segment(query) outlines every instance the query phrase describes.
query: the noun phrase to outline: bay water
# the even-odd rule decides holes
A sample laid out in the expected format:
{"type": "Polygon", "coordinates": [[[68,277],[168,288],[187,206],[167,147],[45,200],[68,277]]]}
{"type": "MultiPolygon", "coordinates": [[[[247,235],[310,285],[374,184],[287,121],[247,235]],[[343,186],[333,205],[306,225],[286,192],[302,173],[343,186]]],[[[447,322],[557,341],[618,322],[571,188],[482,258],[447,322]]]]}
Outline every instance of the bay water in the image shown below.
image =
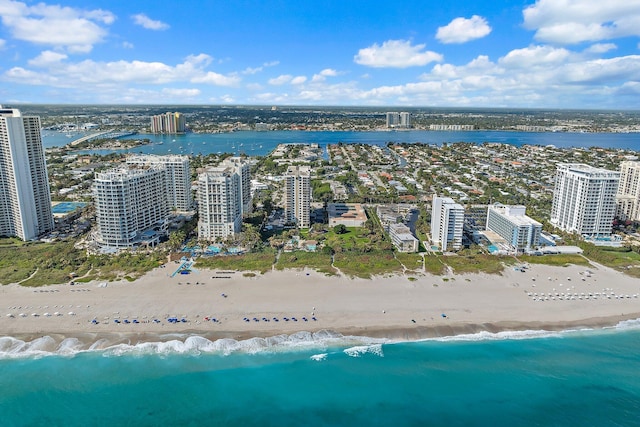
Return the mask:
{"type": "MultiPolygon", "coordinates": [[[[192,155],[224,153],[245,154],[250,156],[267,155],[281,143],[316,143],[323,147],[329,144],[346,143],[356,143],[383,146],[390,142],[399,143],[419,143],[439,145],[443,143],[466,142],[473,143],[496,142],[519,146],[526,145],[553,145],[559,148],[584,147],[596,147],[640,150],[640,133],[588,133],[492,131],[424,131],[420,130],[394,131],[292,131],[271,131],[265,132],[245,131],[209,134],[191,133],[179,135],[140,134],[129,136],[124,139],[149,139],[151,143],[146,145],[117,151],[160,155],[171,154],[188,154],[192,155]]],[[[44,148],[63,146],[83,135],[79,133],[70,138],[61,133],[46,132],[42,135],[44,148]]],[[[107,154],[114,152],[113,148],[99,150],[84,150],[83,153],[107,154]]]]}

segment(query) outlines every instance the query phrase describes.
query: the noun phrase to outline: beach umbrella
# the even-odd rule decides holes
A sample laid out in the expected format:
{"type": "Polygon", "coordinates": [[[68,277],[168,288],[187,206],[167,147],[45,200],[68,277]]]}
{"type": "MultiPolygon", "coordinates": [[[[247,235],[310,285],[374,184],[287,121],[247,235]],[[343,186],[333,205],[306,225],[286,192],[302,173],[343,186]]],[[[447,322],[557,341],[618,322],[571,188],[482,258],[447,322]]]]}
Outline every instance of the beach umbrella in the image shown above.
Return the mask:
{"type": "Polygon", "coordinates": [[[20,313],[19,316],[21,317],[25,317],[28,316],[24,313],[20,313]]]}
{"type": "Polygon", "coordinates": [[[45,314],[44,312],[44,316],[50,317],[51,316],[50,313],[46,312],[45,314]]]}
{"type": "Polygon", "coordinates": [[[10,313],[5,316],[9,317],[14,317],[14,315],[10,313]]]}
{"type": "Polygon", "coordinates": [[[72,316],[76,314],[73,312],[70,312],[67,314],[72,316]]]}
{"type": "Polygon", "coordinates": [[[34,317],[38,317],[38,315],[39,314],[35,313],[30,314],[34,317]]]}
{"type": "Polygon", "coordinates": [[[54,314],[55,316],[59,316],[62,315],[58,312],[55,312],[54,314]]]}

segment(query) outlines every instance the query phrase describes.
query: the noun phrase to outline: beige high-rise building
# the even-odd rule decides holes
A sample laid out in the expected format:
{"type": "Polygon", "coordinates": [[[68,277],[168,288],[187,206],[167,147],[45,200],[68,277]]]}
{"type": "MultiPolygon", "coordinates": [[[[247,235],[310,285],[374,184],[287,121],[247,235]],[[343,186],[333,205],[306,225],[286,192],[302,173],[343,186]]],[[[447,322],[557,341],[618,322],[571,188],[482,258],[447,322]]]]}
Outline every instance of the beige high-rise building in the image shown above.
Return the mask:
{"type": "Polygon", "coordinates": [[[252,208],[251,185],[250,165],[246,160],[240,157],[235,156],[227,158],[222,162],[221,166],[228,166],[234,168],[239,177],[240,182],[239,195],[242,205],[242,214],[246,214],[251,212],[252,208]]]}
{"type": "Polygon", "coordinates": [[[158,115],[151,116],[151,133],[173,134],[184,133],[186,130],[186,117],[182,114],[178,112],[174,113],[170,112],[158,115]]]}
{"type": "Polygon", "coordinates": [[[310,185],[311,174],[311,170],[309,166],[289,166],[285,176],[284,185],[284,194],[285,218],[287,222],[294,223],[300,228],[306,228],[310,227],[311,184],[310,185]]]}
{"type": "Polygon", "coordinates": [[[132,155],[127,157],[126,162],[128,164],[143,166],[145,165],[160,164],[164,165],[165,169],[167,189],[166,190],[170,209],[180,211],[188,211],[193,209],[193,200],[191,188],[191,173],[189,157],[182,155],[168,155],[162,156],[150,155],[132,155]]]}
{"type": "Polygon", "coordinates": [[[98,229],[95,237],[99,245],[117,249],[133,247],[139,245],[156,245],[162,236],[166,234],[168,218],[170,213],[166,187],[166,177],[165,166],[161,164],[151,164],[146,166],[132,165],[127,165],[104,172],[96,174],[93,185],[93,191],[98,229]]]}
{"type": "Polygon", "coordinates": [[[620,179],[618,189],[616,196],[616,216],[622,220],[640,221],[640,161],[623,161],[620,166],[620,179]]]}
{"type": "Polygon", "coordinates": [[[16,236],[24,240],[33,240],[54,228],[54,223],[51,206],[51,197],[44,152],[40,131],[41,127],[39,117],[33,116],[22,116],[19,110],[0,107],[0,236],[16,236]]]}
{"type": "Polygon", "coordinates": [[[223,165],[216,167],[211,167],[200,173],[198,177],[198,188],[197,193],[199,217],[198,226],[198,240],[213,241],[226,238],[240,232],[242,223],[241,175],[237,171],[235,167],[227,165],[223,165]]]}

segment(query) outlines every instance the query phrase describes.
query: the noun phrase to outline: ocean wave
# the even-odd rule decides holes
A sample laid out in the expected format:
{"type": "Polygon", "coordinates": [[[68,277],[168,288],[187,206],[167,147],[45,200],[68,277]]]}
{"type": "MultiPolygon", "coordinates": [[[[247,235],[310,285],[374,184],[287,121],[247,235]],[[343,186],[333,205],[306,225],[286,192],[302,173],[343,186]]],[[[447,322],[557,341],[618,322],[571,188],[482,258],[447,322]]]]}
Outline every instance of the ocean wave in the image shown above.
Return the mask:
{"type": "Polygon", "coordinates": [[[371,354],[375,355],[379,357],[385,357],[382,348],[382,344],[373,344],[375,345],[357,346],[351,347],[344,350],[344,353],[351,357],[361,357],[366,354],[371,354]]]}
{"type": "Polygon", "coordinates": [[[317,354],[310,356],[310,359],[316,361],[323,361],[327,359],[328,355],[328,353],[320,353],[322,354],[317,354]]]}
{"type": "Polygon", "coordinates": [[[483,331],[471,334],[463,334],[451,336],[431,338],[421,341],[437,341],[442,342],[461,341],[465,341],[516,340],[540,338],[546,338],[554,336],[560,336],[561,334],[574,331],[559,331],[537,330],[525,330],[521,331],[507,331],[493,332],[483,331]]]}
{"type": "Polygon", "coordinates": [[[157,354],[161,355],[180,354],[198,355],[205,353],[227,355],[238,352],[252,354],[263,352],[277,352],[312,349],[325,349],[330,346],[345,346],[357,344],[365,346],[386,341],[366,337],[346,336],[329,330],[322,330],[314,333],[303,331],[289,335],[285,334],[263,338],[257,337],[244,340],[237,340],[229,338],[224,338],[211,341],[204,337],[196,335],[177,335],[159,337],[159,341],[142,342],[135,344],[124,343],[112,344],[105,338],[89,343],[84,343],[76,338],[66,338],[59,342],[48,336],[38,338],[31,341],[25,341],[11,337],[0,337],[0,359],[7,358],[23,358],[49,356],[72,356],[79,353],[88,352],[100,353],[105,356],[142,355],[157,354]]]}
{"type": "Polygon", "coordinates": [[[614,328],[616,329],[623,330],[627,330],[640,329],[640,319],[631,319],[629,320],[625,320],[618,323],[614,328]]]}

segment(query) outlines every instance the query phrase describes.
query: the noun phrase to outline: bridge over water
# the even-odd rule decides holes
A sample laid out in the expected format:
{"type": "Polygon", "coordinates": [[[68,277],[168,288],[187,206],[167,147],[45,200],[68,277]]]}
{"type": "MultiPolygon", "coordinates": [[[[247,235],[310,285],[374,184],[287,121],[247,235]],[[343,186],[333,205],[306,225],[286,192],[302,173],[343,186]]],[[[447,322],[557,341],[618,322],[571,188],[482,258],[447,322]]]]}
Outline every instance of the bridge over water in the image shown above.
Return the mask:
{"type": "Polygon", "coordinates": [[[89,141],[100,138],[106,139],[107,138],[117,139],[122,137],[136,134],[138,132],[128,131],[103,131],[84,136],[69,143],[69,146],[75,146],[87,141],[89,141]]]}

